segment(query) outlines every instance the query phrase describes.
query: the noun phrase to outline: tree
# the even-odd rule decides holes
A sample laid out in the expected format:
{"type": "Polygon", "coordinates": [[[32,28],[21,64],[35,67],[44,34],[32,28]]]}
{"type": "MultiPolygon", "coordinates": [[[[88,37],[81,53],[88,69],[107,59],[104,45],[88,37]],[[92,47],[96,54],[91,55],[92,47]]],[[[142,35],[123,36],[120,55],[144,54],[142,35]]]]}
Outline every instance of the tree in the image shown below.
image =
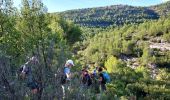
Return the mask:
{"type": "Polygon", "coordinates": [[[81,31],[79,27],[75,25],[71,22],[67,22],[61,18],[60,17],[59,23],[61,27],[63,30],[62,36],[65,40],[66,39],[67,42],[71,45],[75,43],[76,41],[80,41],[81,39],[82,32],[81,31]]]}
{"type": "Polygon", "coordinates": [[[143,50],[142,60],[144,65],[148,64],[148,62],[149,62],[151,57],[150,50],[146,45],[143,50]]]}
{"type": "MultiPolygon", "coordinates": [[[[43,91],[43,86],[47,80],[46,81],[47,73],[42,73],[46,71],[49,72],[50,70],[49,63],[47,62],[48,58],[48,49],[50,46],[54,47],[54,44],[50,44],[54,41],[49,40],[52,36],[50,29],[48,28],[49,20],[48,20],[46,15],[47,13],[47,9],[43,4],[41,0],[23,0],[22,3],[20,18],[21,19],[18,19],[17,29],[22,33],[22,37],[24,48],[24,53],[28,55],[36,55],[38,58],[40,63],[36,66],[38,68],[32,68],[35,69],[37,71],[35,77],[35,79],[39,82],[40,88],[40,90],[37,95],[38,99],[41,99],[43,91]]],[[[35,75],[35,72],[34,73],[35,75]]]]}
{"type": "Polygon", "coordinates": [[[121,72],[123,66],[124,68],[125,66],[122,62],[121,64],[121,60],[120,62],[116,57],[112,56],[110,57],[109,57],[105,63],[105,65],[107,69],[108,72],[111,73],[117,73],[121,72]]]}
{"type": "Polygon", "coordinates": [[[12,75],[14,74],[12,73],[11,73],[14,66],[10,66],[11,63],[14,63],[12,62],[17,60],[10,60],[11,57],[12,59],[18,57],[18,52],[16,52],[16,50],[20,51],[20,48],[18,40],[19,39],[19,35],[16,31],[15,27],[15,22],[14,17],[15,19],[14,13],[15,13],[12,0],[1,0],[0,3],[0,74],[0,80],[1,84],[0,89],[1,90],[6,94],[1,94],[0,92],[0,96],[5,97],[7,98],[5,99],[17,99],[16,92],[16,91],[12,85],[11,87],[11,83],[13,80],[12,75]],[[6,88],[7,89],[2,89],[2,86],[6,88]]]}

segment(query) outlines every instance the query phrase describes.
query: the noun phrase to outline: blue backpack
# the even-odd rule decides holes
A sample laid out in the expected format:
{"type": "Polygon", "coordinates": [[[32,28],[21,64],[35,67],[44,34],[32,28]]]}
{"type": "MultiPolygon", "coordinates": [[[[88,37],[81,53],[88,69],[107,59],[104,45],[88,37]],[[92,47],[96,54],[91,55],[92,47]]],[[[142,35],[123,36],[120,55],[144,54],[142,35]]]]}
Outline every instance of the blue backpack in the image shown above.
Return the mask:
{"type": "Polygon", "coordinates": [[[102,71],[103,77],[106,83],[110,83],[111,81],[109,74],[107,72],[103,72],[102,71]]]}

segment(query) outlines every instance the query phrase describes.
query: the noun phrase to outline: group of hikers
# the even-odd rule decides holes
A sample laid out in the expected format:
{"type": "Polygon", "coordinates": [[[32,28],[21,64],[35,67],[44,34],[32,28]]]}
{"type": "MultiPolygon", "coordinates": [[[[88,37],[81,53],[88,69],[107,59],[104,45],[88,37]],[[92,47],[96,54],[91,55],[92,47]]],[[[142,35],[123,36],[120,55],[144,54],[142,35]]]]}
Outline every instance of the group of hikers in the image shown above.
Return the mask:
{"type": "MultiPolygon", "coordinates": [[[[91,66],[90,67],[92,67],[92,71],[89,70],[89,67],[84,67],[83,67],[82,71],[81,69],[80,81],[82,88],[87,89],[93,88],[95,91],[95,93],[99,93],[100,91],[102,92],[106,91],[106,83],[109,83],[111,81],[110,78],[109,74],[107,72],[106,68],[102,67],[104,66],[97,67],[97,65],[95,68],[94,64],[91,66]],[[104,70],[105,68],[105,72],[104,70]]],[[[73,61],[71,60],[67,60],[63,70],[63,75],[62,73],[61,82],[64,96],[65,94],[65,90],[68,89],[69,89],[69,84],[71,80],[71,77],[75,77],[74,76],[73,74],[72,76],[71,69],[74,65],[73,61]]]]}
{"type": "MultiPolygon", "coordinates": [[[[104,68],[103,66],[97,67],[93,66],[93,70],[91,71],[90,72],[88,67],[83,68],[80,72],[82,74],[78,76],[81,76],[81,78],[80,82],[82,87],[87,89],[94,88],[95,91],[96,89],[96,92],[105,91],[106,91],[106,83],[109,83],[110,81],[110,77],[106,69],[104,72],[104,68]]],[[[29,67],[28,66],[29,63],[39,63],[37,58],[35,57],[31,57],[28,62],[21,66],[20,70],[20,74],[22,77],[26,77],[27,75],[27,85],[31,90],[33,94],[36,94],[39,90],[40,87],[39,86],[37,81],[33,78],[31,68],[29,67]]],[[[69,85],[72,80],[72,77],[74,77],[73,73],[71,71],[72,67],[75,66],[73,60],[67,60],[65,64],[62,69],[61,74],[60,81],[63,92],[63,96],[65,96],[65,92],[67,88],[67,91],[70,87],[69,85]]]]}
{"type": "Polygon", "coordinates": [[[88,69],[89,68],[84,68],[82,69],[81,82],[83,86],[83,87],[88,88],[92,88],[94,89],[96,93],[100,92],[100,86],[101,88],[102,93],[104,91],[106,91],[106,83],[109,83],[110,82],[110,78],[109,74],[105,71],[103,69],[105,68],[101,67],[95,67],[91,73],[88,69]]]}

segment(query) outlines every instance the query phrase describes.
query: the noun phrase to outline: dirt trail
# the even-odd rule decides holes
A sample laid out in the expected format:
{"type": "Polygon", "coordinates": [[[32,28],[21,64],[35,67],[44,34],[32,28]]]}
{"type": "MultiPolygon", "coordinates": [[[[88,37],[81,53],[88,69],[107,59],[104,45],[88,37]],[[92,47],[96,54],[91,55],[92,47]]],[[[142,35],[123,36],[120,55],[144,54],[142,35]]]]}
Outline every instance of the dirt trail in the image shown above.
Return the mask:
{"type": "Polygon", "coordinates": [[[170,51],[170,43],[155,43],[151,42],[150,44],[150,48],[155,49],[153,48],[158,49],[162,50],[160,51],[165,51],[166,50],[170,51]]]}

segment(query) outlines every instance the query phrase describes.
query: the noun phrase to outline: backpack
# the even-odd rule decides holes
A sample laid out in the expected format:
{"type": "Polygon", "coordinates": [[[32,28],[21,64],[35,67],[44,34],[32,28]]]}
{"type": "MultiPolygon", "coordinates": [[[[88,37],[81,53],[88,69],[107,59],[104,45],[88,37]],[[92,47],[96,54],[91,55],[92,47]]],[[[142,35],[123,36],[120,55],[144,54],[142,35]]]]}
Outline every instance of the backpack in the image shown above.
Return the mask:
{"type": "Polygon", "coordinates": [[[66,82],[67,76],[64,72],[64,70],[66,67],[65,68],[64,66],[63,71],[61,75],[60,82],[61,84],[65,84],[66,82]]]}
{"type": "Polygon", "coordinates": [[[61,84],[65,84],[66,82],[67,77],[66,74],[63,73],[61,76],[61,84]]]}
{"type": "Polygon", "coordinates": [[[20,74],[23,70],[25,73],[26,74],[28,74],[30,70],[30,68],[29,67],[25,67],[25,65],[22,65],[19,69],[20,74]],[[25,69],[24,70],[24,68],[25,68],[25,69]]]}
{"type": "Polygon", "coordinates": [[[110,83],[111,80],[109,74],[106,72],[102,72],[104,80],[106,83],[110,83]]]}

